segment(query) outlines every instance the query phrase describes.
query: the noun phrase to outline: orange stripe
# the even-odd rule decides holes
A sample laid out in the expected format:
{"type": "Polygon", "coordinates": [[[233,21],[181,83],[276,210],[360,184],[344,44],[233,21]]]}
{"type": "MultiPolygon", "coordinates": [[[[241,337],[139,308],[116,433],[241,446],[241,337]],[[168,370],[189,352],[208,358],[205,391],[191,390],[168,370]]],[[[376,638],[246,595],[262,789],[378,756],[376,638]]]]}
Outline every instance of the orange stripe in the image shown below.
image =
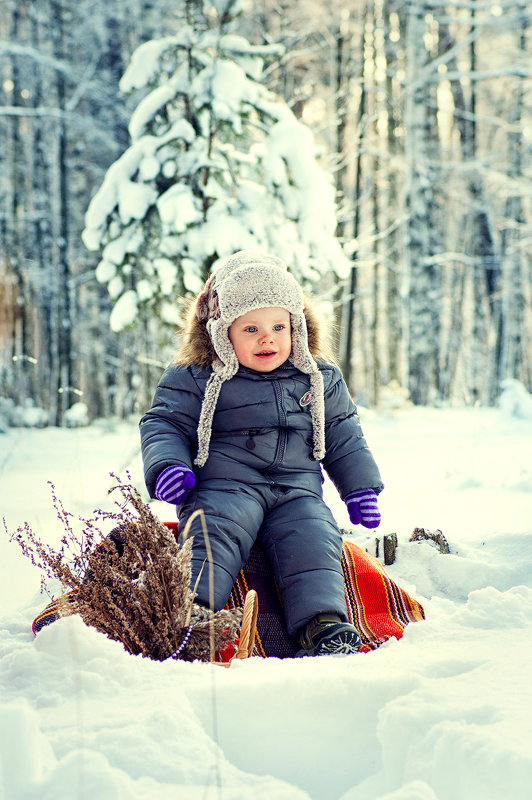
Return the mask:
{"type": "Polygon", "coordinates": [[[368,631],[367,639],[375,639],[375,634],[368,622],[364,605],[361,600],[360,589],[356,567],[356,562],[353,550],[349,547],[347,547],[349,558],[349,560],[353,568],[352,571],[352,582],[356,590],[357,600],[356,604],[357,606],[357,612],[363,616],[367,633],[368,631]]]}

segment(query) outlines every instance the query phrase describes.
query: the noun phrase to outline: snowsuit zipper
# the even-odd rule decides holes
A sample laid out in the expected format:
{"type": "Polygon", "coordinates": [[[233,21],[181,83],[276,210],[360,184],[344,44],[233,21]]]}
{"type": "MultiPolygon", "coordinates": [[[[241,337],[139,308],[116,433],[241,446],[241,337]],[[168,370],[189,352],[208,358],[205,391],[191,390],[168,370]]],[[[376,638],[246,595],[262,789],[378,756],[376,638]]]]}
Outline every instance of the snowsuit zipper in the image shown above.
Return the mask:
{"type": "Polygon", "coordinates": [[[282,462],[284,458],[287,438],[287,432],[286,428],[287,422],[286,412],[283,405],[282,398],[282,391],[280,382],[277,378],[272,380],[279,418],[279,437],[275,457],[270,469],[274,468],[282,462]]]}

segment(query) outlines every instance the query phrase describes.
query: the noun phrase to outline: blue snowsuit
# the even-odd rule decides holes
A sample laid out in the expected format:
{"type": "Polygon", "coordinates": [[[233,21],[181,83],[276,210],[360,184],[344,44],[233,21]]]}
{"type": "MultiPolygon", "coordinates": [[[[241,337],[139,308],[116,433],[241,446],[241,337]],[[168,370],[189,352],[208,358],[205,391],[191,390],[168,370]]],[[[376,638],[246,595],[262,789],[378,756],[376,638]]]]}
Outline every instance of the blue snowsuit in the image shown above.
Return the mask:
{"type": "MultiPolygon", "coordinates": [[[[206,384],[212,370],[194,366],[170,366],[165,372],[156,391],[151,410],[144,415],[140,423],[145,479],[150,496],[154,497],[156,479],[165,467],[179,463],[195,470],[197,482],[186,503],[177,508],[181,531],[195,509],[204,509],[213,558],[215,611],[225,606],[234,581],[258,538],[266,548],[275,574],[290,635],[294,635],[318,613],[334,612],[347,619],[341,556],[342,539],[335,520],[323,500],[321,464],[313,459],[312,422],[308,402],[309,376],[287,362],[273,372],[258,372],[241,366],[234,377],[222,385],[213,421],[209,456],[203,468],[194,467],[193,461],[197,451],[197,425],[206,384]]],[[[378,493],[383,487],[379,471],[364,438],[355,407],[338,368],[327,364],[318,364],[324,380],[326,454],[322,464],[342,497],[356,489],[372,488],[378,493]]],[[[190,533],[193,537],[192,586],[207,558],[200,517],[192,522],[190,533]]],[[[197,588],[197,599],[209,605],[209,566],[206,562],[197,588]]]]}

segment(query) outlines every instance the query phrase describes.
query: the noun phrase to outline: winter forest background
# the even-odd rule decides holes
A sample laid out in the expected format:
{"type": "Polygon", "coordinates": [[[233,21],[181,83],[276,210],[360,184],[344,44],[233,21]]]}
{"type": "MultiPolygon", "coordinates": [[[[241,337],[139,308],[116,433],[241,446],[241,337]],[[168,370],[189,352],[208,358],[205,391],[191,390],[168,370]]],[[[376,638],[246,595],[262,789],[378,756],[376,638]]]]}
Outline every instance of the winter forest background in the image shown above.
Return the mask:
{"type": "Polygon", "coordinates": [[[335,330],[337,354],[354,396],[367,406],[383,403],[391,391],[408,393],[414,403],[494,404],[504,379],[515,379],[532,388],[532,165],[532,3],[417,0],[160,0],[0,0],[0,424],[74,424],[86,410],[89,418],[143,412],[162,370],[174,353],[177,316],[186,294],[197,290],[216,259],[243,247],[265,249],[284,257],[307,289],[324,299],[335,330]]]}

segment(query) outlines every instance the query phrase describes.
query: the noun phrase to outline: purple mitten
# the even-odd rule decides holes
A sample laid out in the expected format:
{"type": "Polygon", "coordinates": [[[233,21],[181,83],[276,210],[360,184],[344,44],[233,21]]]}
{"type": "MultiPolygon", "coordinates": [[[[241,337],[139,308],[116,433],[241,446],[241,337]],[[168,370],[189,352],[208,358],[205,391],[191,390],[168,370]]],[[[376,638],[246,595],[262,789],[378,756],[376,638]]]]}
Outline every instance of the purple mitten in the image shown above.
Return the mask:
{"type": "Polygon", "coordinates": [[[195,474],[187,467],[180,465],[173,465],[164,469],[157,478],[155,489],[155,495],[157,499],[171,504],[182,505],[185,501],[190,490],[194,488],[196,481],[195,474]]]}
{"type": "Polygon", "coordinates": [[[356,490],[350,493],[344,498],[347,508],[350,520],[354,524],[361,524],[367,528],[375,528],[379,526],[381,519],[381,515],[378,508],[377,499],[377,495],[373,489],[356,490]]]}

